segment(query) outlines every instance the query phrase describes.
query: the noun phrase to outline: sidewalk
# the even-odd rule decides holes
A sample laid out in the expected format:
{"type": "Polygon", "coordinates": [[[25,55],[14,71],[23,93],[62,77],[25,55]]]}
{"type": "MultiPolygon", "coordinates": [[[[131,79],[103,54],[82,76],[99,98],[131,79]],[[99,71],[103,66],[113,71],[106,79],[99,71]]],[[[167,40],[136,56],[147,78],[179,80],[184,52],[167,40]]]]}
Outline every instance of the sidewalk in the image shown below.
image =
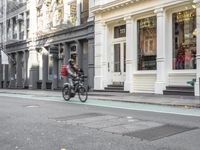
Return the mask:
{"type": "MultiPolygon", "coordinates": [[[[176,96],[148,94],[130,93],[123,93],[103,92],[89,92],[89,99],[97,99],[111,101],[120,101],[124,102],[141,103],[148,104],[165,105],[169,106],[186,107],[193,107],[200,108],[200,97],[188,96],[176,96]]],[[[61,91],[41,90],[33,90],[15,89],[0,89],[0,95],[1,97],[1,93],[12,94],[32,95],[38,96],[53,97],[58,97],[62,96],[62,95],[61,91]]]]}

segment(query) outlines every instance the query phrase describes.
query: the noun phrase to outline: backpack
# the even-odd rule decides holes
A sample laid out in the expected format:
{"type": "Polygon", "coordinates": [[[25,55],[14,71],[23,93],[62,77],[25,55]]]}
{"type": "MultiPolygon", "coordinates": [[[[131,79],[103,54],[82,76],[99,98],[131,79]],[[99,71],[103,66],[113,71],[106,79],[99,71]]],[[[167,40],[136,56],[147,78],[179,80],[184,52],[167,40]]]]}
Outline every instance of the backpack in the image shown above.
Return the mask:
{"type": "Polygon", "coordinates": [[[68,72],[67,65],[62,65],[61,70],[61,75],[64,76],[68,76],[68,72]]]}

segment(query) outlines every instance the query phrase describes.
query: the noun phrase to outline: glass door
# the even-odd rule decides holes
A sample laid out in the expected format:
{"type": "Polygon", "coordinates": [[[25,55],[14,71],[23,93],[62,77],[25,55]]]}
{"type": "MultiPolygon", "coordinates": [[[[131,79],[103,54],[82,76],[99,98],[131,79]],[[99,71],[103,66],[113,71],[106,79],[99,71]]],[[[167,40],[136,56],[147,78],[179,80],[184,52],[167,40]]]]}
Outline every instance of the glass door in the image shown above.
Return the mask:
{"type": "Polygon", "coordinates": [[[113,56],[114,58],[113,63],[114,61],[113,65],[114,63],[113,70],[113,82],[122,84],[125,80],[126,64],[126,43],[122,42],[120,43],[118,43],[114,44],[114,56],[113,56]]]}

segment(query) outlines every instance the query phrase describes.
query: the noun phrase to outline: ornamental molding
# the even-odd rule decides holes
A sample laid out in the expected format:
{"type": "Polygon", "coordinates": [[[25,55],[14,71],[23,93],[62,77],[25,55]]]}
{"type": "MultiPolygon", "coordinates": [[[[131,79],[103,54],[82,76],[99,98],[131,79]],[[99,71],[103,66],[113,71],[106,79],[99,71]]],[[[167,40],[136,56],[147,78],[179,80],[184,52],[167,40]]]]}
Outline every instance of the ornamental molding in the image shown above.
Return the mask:
{"type": "Polygon", "coordinates": [[[94,14],[102,13],[110,11],[115,9],[122,8],[129,6],[132,4],[139,3],[137,2],[146,1],[144,0],[117,0],[101,5],[94,6],[91,10],[94,14]]]}

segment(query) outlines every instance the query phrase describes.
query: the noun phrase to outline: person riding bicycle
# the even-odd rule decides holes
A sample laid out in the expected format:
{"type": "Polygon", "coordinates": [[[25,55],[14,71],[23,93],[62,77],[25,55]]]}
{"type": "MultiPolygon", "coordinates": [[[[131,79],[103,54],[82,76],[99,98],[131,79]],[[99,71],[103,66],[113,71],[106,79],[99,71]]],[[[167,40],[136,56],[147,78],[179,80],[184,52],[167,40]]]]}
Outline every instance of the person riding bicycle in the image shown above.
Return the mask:
{"type": "Polygon", "coordinates": [[[73,59],[69,59],[68,62],[68,67],[67,65],[68,71],[68,81],[70,85],[72,88],[72,90],[74,86],[73,79],[77,77],[77,73],[78,69],[77,68],[74,60],[73,59]]]}

